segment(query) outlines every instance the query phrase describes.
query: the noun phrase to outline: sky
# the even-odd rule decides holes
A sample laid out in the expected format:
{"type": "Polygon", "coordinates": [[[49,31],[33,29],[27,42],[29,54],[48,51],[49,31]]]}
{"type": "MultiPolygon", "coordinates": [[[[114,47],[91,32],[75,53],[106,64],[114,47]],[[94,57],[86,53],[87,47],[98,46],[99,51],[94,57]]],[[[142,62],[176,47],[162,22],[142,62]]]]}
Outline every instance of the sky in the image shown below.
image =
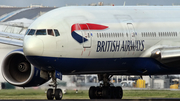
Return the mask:
{"type": "Polygon", "coordinates": [[[118,5],[123,5],[125,1],[126,3],[126,5],[134,5],[141,4],[158,5],[172,5],[172,3],[177,4],[175,5],[180,5],[180,0],[0,0],[0,5],[5,5],[21,7],[26,7],[32,4],[43,4],[44,6],[55,7],[53,6],[60,7],[67,5],[65,4],[72,5],[85,5],[93,3],[104,2],[104,4],[115,4],[115,6],[118,5]]]}

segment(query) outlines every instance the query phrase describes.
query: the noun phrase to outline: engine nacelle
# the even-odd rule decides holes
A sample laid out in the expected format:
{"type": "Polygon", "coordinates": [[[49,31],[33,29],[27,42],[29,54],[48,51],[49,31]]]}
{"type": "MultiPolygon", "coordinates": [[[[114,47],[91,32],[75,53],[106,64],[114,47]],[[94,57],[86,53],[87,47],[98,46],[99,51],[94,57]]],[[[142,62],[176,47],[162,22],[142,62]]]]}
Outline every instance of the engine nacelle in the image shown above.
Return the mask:
{"type": "Polygon", "coordinates": [[[11,84],[17,86],[23,87],[27,87],[38,86],[48,81],[50,79],[48,78],[49,79],[44,79],[40,77],[40,69],[39,69],[35,67],[31,64],[28,61],[24,55],[23,50],[24,49],[17,49],[19,50],[15,50],[9,53],[5,58],[2,64],[2,74],[5,80],[11,84]]]}

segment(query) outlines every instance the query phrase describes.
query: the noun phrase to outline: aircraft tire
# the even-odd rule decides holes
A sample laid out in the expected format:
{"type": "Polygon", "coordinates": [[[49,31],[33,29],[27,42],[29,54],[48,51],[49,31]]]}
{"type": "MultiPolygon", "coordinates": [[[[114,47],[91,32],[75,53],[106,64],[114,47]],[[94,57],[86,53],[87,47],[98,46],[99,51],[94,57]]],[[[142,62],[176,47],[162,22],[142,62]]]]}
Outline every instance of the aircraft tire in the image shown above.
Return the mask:
{"type": "Polygon", "coordinates": [[[116,89],[113,85],[111,88],[111,99],[116,99],[117,98],[116,95],[116,89]]]}
{"type": "Polygon", "coordinates": [[[102,98],[105,99],[110,99],[111,97],[111,87],[103,87],[102,90],[102,98]]]}
{"type": "Polygon", "coordinates": [[[95,92],[96,97],[95,95],[96,99],[102,99],[102,96],[99,95],[98,92],[101,92],[101,89],[99,85],[97,88],[96,86],[96,94],[95,92]]]}
{"type": "Polygon", "coordinates": [[[89,90],[89,98],[91,99],[95,99],[96,97],[96,93],[95,95],[96,89],[96,87],[92,86],[91,86],[89,90]]]}
{"type": "Polygon", "coordinates": [[[62,90],[60,89],[56,89],[55,92],[55,99],[57,100],[61,100],[63,96],[62,90]]]}
{"type": "Polygon", "coordinates": [[[47,99],[49,100],[53,100],[54,99],[53,90],[54,89],[48,89],[47,92],[47,99]]]}
{"type": "Polygon", "coordinates": [[[123,95],[123,92],[122,87],[118,86],[116,88],[116,95],[117,99],[122,99],[123,95]]]}

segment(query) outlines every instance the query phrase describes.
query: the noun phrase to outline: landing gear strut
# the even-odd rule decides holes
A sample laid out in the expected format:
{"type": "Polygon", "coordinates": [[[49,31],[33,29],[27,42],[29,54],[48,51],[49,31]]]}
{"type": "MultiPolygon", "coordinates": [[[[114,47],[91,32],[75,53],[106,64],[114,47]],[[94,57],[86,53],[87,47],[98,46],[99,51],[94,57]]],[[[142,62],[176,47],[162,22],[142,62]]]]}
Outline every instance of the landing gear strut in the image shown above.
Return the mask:
{"type": "Polygon", "coordinates": [[[123,91],[121,87],[119,86],[116,87],[112,85],[111,86],[110,79],[112,76],[113,75],[105,74],[98,74],[98,78],[100,82],[101,81],[104,82],[99,85],[101,86],[94,87],[96,86],[91,86],[89,90],[89,95],[90,99],[122,99],[123,93],[123,91]]]}
{"type": "Polygon", "coordinates": [[[55,76],[55,72],[51,72],[49,73],[51,78],[52,78],[52,82],[48,85],[54,88],[53,89],[51,88],[50,87],[47,91],[47,99],[49,100],[53,100],[55,96],[56,101],[57,100],[61,100],[63,96],[62,90],[61,89],[57,89],[57,81],[55,76]]]}

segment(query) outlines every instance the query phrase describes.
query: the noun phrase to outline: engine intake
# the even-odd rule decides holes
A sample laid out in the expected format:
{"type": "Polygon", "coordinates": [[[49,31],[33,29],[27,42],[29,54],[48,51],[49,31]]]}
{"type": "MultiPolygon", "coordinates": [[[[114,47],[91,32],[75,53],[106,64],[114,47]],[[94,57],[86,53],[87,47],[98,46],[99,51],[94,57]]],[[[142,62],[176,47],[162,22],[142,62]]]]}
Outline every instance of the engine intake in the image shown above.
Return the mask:
{"type": "Polygon", "coordinates": [[[19,50],[15,50],[9,53],[5,58],[2,64],[2,74],[6,81],[13,85],[22,87],[26,87],[37,86],[42,84],[48,81],[50,79],[46,79],[46,80],[40,77],[40,69],[37,68],[31,65],[28,61],[24,55],[23,50],[21,49],[17,49],[19,50]]]}

